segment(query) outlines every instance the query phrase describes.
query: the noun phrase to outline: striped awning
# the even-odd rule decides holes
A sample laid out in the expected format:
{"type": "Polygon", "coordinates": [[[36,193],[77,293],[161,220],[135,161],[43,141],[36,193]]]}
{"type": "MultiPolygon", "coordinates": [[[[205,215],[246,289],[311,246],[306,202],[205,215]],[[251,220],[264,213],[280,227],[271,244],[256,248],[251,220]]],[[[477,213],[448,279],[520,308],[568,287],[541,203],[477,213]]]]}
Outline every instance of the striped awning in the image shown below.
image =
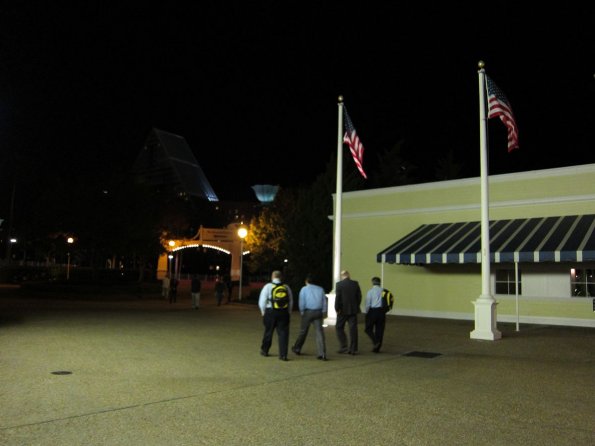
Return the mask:
{"type": "MultiPolygon", "coordinates": [[[[575,215],[571,216],[547,217],[505,220],[495,220],[490,222],[490,249],[491,261],[497,263],[580,262],[595,261],[595,215],[575,215]]],[[[423,225],[377,254],[377,263],[416,264],[481,263],[481,223],[477,221],[423,225]]]]}

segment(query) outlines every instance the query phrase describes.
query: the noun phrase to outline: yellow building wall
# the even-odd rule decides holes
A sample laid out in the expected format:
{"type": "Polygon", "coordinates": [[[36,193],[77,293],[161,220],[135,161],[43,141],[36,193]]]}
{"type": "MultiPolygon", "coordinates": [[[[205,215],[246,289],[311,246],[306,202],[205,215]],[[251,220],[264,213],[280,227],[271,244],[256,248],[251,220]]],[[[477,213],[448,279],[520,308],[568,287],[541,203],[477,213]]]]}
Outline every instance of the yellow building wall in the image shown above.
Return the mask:
{"type": "MultiPolygon", "coordinates": [[[[371,287],[370,277],[382,276],[384,285],[395,293],[397,298],[393,314],[470,319],[474,317],[473,301],[481,294],[481,265],[440,265],[420,266],[381,264],[376,261],[376,255],[399,239],[423,224],[480,220],[480,179],[467,179],[345,193],[342,200],[343,214],[342,219],[341,268],[349,270],[353,278],[359,281],[364,293],[371,287]]],[[[490,220],[595,213],[595,164],[495,176],[490,178],[490,220]]],[[[524,298],[519,298],[519,312],[526,321],[595,326],[595,314],[592,310],[592,300],[575,298],[557,299],[535,296],[524,298]]],[[[513,296],[495,296],[498,301],[498,320],[512,321],[516,319],[516,302],[513,296]]]]}

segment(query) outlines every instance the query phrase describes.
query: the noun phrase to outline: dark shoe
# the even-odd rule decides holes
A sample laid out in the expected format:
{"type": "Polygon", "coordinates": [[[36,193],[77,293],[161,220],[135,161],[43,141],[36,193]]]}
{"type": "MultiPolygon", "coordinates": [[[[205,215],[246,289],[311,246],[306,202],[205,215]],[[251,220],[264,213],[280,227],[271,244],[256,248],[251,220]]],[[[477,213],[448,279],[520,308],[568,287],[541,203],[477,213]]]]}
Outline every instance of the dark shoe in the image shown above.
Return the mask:
{"type": "Polygon", "coordinates": [[[326,356],[318,356],[317,359],[319,360],[326,361],[328,360],[326,356]]]}
{"type": "Polygon", "coordinates": [[[379,353],[380,349],[380,344],[374,344],[374,348],[373,348],[372,352],[377,353],[379,353]]]}
{"type": "Polygon", "coordinates": [[[278,358],[282,361],[289,361],[287,357],[285,356],[281,356],[278,358]]]}
{"type": "Polygon", "coordinates": [[[261,349],[260,352],[261,355],[265,357],[266,357],[270,356],[267,354],[269,353],[261,349]]]}
{"type": "Polygon", "coordinates": [[[347,347],[343,347],[345,348],[342,348],[337,352],[341,354],[347,353],[350,353],[347,347]]]}
{"type": "Polygon", "coordinates": [[[295,346],[291,348],[291,350],[294,354],[298,355],[302,354],[301,353],[295,346]]]}
{"type": "Polygon", "coordinates": [[[349,351],[347,352],[351,355],[357,355],[357,351],[349,351]]]}

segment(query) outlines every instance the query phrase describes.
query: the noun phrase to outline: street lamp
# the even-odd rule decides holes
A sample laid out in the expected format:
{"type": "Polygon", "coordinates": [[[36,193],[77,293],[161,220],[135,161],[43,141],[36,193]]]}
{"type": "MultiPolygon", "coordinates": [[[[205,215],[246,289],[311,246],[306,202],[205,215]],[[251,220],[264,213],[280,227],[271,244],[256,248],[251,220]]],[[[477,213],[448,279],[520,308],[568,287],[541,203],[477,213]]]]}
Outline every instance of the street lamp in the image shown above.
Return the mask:
{"type": "MultiPolygon", "coordinates": [[[[66,280],[69,280],[70,260],[70,247],[69,250],[67,253],[67,269],[66,280]]],[[[67,243],[70,245],[72,245],[74,243],[74,239],[72,237],[68,237],[67,239],[67,243]]]]}
{"type": "Polygon", "coordinates": [[[168,256],[169,262],[169,274],[170,280],[173,276],[172,271],[172,260],[174,256],[170,253],[168,256]]]}
{"type": "Polygon", "coordinates": [[[170,252],[168,256],[169,262],[169,277],[171,281],[174,277],[174,275],[172,269],[172,260],[174,256],[173,255],[171,250],[173,250],[173,249],[176,244],[174,240],[169,240],[168,244],[170,248],[170,252]]]}
{"type": "Polygon", "coordinates": [[[238,300],[241,301],[242,299],[242,276],[243,270],[242,272],[243,266],[243,241],[245,237],[246,237],[248,232],[246,228],[244,227],[240,227],[237,232],[239,237],[240,237],[240,266],[239,287],[239,291],[238,300]]]}
{"type": "Polygon", "coordinates": [[[7,264],[11,262],[12,257],[11,256],[12,250],[12,246],[17,243],[17,239],[13,237],[12,236],[9,240],[9,245],[8,243],[6,255],[7,264]]]}

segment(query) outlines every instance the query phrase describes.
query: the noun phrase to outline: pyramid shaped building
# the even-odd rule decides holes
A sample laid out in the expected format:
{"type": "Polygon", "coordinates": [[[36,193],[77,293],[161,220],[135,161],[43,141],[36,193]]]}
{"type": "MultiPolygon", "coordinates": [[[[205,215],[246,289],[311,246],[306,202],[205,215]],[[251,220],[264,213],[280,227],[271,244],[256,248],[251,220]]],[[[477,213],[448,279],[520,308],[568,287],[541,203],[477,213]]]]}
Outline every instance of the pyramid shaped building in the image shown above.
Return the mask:
{"type": "Polygon", "coordinates": [[[179,196],[189,196],[213,202],[219,200],[192,152],[184,137],[154,128],[150,133],[143,148],[137,158],[133,167],[134,172],[140,179],[160,189],[169,191],[179,196]]]}

